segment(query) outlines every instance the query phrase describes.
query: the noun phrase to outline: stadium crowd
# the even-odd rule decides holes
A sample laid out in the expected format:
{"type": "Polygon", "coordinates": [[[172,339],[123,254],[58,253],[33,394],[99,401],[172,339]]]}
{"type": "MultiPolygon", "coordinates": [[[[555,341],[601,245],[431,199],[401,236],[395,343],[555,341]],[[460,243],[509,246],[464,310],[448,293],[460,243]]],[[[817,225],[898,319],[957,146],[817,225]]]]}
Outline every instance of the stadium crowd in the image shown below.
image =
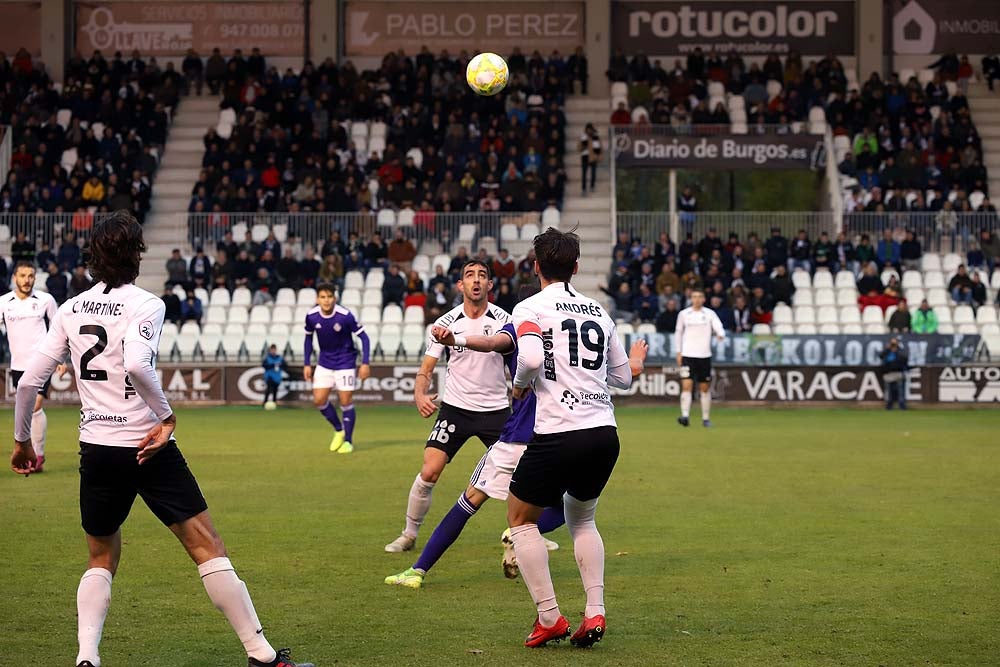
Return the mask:
{"type": "MultiPolygon", "coordinates": [[[[678,312],[688,305],[693,289],[704,289],[709,307],[716,311],[728,332],[749,332],[755,324],[770,324],[777,304],[793,305],[796,290],[795,271],[804,271],[815,276],[817,271],[850,271],[856,278],[858,308],[875,305],[884,311],[893,306],[906,312],[901,276],[907,270],[920,270],[924,251],[912,230],[898,234],[887,229],[878,240],[862,234],[856,245],[843,231],[835,237],[823,231],[817,239],[810,239],[804,229],[789,240],[776,226],[765,239],[752,232],[743,240],[734,232],[724,239],[712,228],[698,241],[689,233],[679,247],[663,232],[656,241],[644,240],[622,231],[614,247],[612,268],[607,285],[601,288],[613,302],[614,317],[628,322],[654,324],[659,332],[674,332],[678,312]]],[[[965,260],[948,280],[947,289],[953,302],[977,308],[985,304],[1000,304],[1000,291],[990,288],[979,272],[988,277],[1000,263],[1000,236],[982,229],[978,244],[971,244],[965,260]]],[[[923,334],[936,332],[936,319],[934,325],[914,325],[912,330],[923,334]]],[[[925,301],[919,310],[926,314],[930,308],[925,301]]],[[[900,312],[897,325],[905,315],[900,312]]]]}

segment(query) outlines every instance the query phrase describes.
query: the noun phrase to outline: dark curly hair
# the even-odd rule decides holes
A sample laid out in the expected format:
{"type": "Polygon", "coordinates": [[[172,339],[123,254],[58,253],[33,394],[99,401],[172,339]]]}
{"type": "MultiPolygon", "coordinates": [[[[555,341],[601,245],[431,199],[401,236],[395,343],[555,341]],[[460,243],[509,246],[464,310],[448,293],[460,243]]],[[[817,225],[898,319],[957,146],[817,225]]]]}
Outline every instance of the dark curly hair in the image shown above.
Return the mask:
{"type": "Polygon", "coordinates": [[[139,273],[141,256],[146,250],[141,225],[129,211],[123,209],[114,212],[108,217],[96,223],[92,231],[90,240],[84,251],[86,264],[95,280],[103,282],[110,288],[116,288],[134,282],[139,273]]]}
{"type": "Polygon", "coordinates": [[[580,238],[575,234],[576,228],[568,232],[562,232],[550,226],[546,231],[534,237],[533,244],[537,261],[541,275],[547,280],[555,282],[569,282],[574,274],[580,254],[580,238]]]}

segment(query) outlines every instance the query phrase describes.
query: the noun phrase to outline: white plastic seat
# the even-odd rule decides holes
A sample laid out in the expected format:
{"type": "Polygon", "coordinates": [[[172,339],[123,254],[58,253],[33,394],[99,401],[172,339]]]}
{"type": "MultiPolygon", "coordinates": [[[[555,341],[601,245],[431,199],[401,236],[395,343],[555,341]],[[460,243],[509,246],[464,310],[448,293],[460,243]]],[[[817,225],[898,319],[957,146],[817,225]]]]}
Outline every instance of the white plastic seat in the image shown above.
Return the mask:
{"type": "Polygon", "coordinates": [[[816,335],[818,332],[817,326],[813,323],[805,323],[801,324],[796,324],[796,333],[799,335],[816,335]]]}
{"type": "Polygon", "coordinates": [[[956,333],[955,328],[953,324],[949,322],[950,323],[943,323],[939,324],[937,333],[943,335],[952,335],[956,333]]]}
{"type": "Polygon", "coordinates": [[[793,286],[797,289],[808,288],[812,288],[812,281],[808,272],[803,270],[796,270],[791,274],[793,286]]]}
{"type": "Polygon", "coordinates": [[[956,306],[953,315],[953,321],[956,325],[967,324],[974,324],[976,321],[975,313],[971,307],[965,304],[956,306]]]}
{"type": "Polygon", "coordinates": [[[402,208],[397,215],[397,226],[404,226],[411,227],[414,225],[415,217],[415,212],[410,208],[402,208]]]}
{"type": "Polygon", "coordinates": [[[839,311],[839,318],[838,322],[841,324],[861,324],[862,320],[861,315],[856,305],[852,306],[841,307],[839,311]]]}
{"type": "Polygon", "coordinates": [[[464,244],[470,244],[476,236],[477,229],[477,225],[465,223],[459,226],[459,234],[458,241],[464,244]]]}
{"type": "Polygon", "coordinates": [[[621,81],[617,81],[611,84],[611,89],[610,93],[612,97],[628,97],[628,87],[626,83],[621,81]]]}
{"type": "Polygon", "coordinates": [[[841,332],[840,325],[834,322],[827,322],[819,325],[818,333],[822,335],[839,335],[841,332]]]}
{"type": "Polygon", "coordinates": [[[361,306],[381,306],[382,302],[382,293],[380,289],[365,289],[361,294],[361,306]]]}
{"type": "Polygon", "coordinates": [[[846,306],[857,305],[858,292],[855,287],[850,289],[841,289],[836,292],[836,300],[838,306],[846,306]]]}
{"type": "Polygon", "coordinates": [[[451,257],[446,254],[439,254],[434,256],[431,266],[432,270],[436,272],[436,267],[441,266],[444,271],[447,272],[450,266],[451,262],[451,257]]]}
{"type": "Polygon", "coordinates": [[[856,277],[851,271],[841,270],[835,275],[835,286],[837,289],[848,288],[852,288],[856,289],[856,277]]]}
{"type": "Polygon", "coordinates": [[[198,337],[201,333],[201,329],[198,323],[191,321],[187,321],[182,324],[179,331],[179,336],[193,336],[198,337]]]}
{"type": "Polygon", "coordinates": [[[365,152],[369,155],[374,154],[379,159],[381,159],[386,148],[386,141],[385,137],[373,137],[370,138],[365,152]]]}
{"type": "Polygon", "coordinates": [[[265,349],[267,342],[266,338],[266,333],[247,333],[244,338],[244,344],[249,360],[254,361],[258,360],[262,355],[265,349]]]}
{"type": "Polygon", "coordinates": [[[781,324],[774,324],[772,327],[773,333],[776,335],[794,335],[796,332],[794,325],[787,323],[781,324]]]}
{"type": "Polygon", "coordinates": [[[418,306],[408,306],[404,312],[404,323],[408,325],[411,324],[418,324],[423,326],[424,322],[424,311],[422,307],[418,306]]]}
{"type": "Polygon", "coordinates": [[[205,288],[201,287],[196,287],[194,290],[194,294],[196,298],[200,300],[203,305],[208,305],[209,301],[209,293],[205,288]]]}
{"type": "Polygon", "coordinates": [[[946,285],[942,271],[932,270],[924,273],[923,276],[923,286],[927,289],[945,289],[946,285]]]}
{"type": "Polygon", "coordinates": [[[826,305],[824,306],[820,306],[817,311],[816,322],[821,325],[827,323],[834,323],[838,322],[838,313],[837,308],[832,305],[826,305]]]}
{"type": "MultiPolygon", "coordinates": [[[[996,323],[988,323],[980,326],[980,334],[984,336],[1000,336],[1000,324],[996,323]]],[[[994,348],[990,348],[991,350],[994,348]]]]}
{"type": "Polygon", "coordinates": [[[901,284],[904,289],[924,287],[921,273],[919,271],[911,270],[909,271],[905,271],[902,278],[901,284]]]}
{"type": "Polygon", "coordinates": [[[982,305],[976,312],[976,322],[982,327],[987,325],[996,324],[998,320],[997,311],[995,307],[991,305],[982,305]]]}
{"type": "Polygon", "coordinates": [[[387,136],[387,123],[380,121],[371,122],[369,129],[369,137],[374,138],[380,137],[383,138],[387,136]]]}
{"type": "Polygon", "coordinates": [[[882,324],[884,321],[883,312],[879,306],[871,305],[865,307],[862,313],[862,322],[866,324],[882,324]]]}
{"type": "Polygon", "coordinates": [[[231,298],[231,306],[238,306],[249,307],[252,302],[252,294],[248,288],[244,287],[237,287],[233,292],[231,298]]]}
{"type": "Polygon", "coordinates": [[[914,289],[905,290],[904,294],[907,301],[911,304],[917,306],[926,298],[926,291],[923,289],[914,288],[914,289]]]}
{"type": "Polygon", "coordinates": [[[310,309],[316,305],[316,298],[317,296],[315,288],[301,288],[297,295],[297,304],[299,307],[308,306],[310,309]]]}
{"type": "Polygon", "coordinates": [[[418,358],[423,351],[426,340],[423,331],[423,326],[416,329],[404,329],[401,339],[402,348],[406,357],[412,360],[418,358]]]}
{"type": "Polygon", "coordinates": [[[954,323],[952,311],[950,307],[945,305],[943,306],[936,306],[932,308],[938,319],[939,324],[952,324],[954,323]]]}
{"type": "Polygon", "coordinates": [[[380,290],[384,284],[385,276],[384,272],[375,268],[374,270],[369,271],[364,281],[364,287],[367,289],[373,289],[380,290]]]}
{"type": "Polygon", "coordinates": [[[228,312],[227,322],[231,324],[249,324],[249,313],[247,309],[243,307],[231,307],[228,312]]]}
{"type": "Polygon", "coordinates": [[[752,335],[771,335],[771,328],[769,324],[763,323],[753,324],[751,331],[752,335]]]}
{"type": "Polygon", "coordinates": [[[811,306],[800,306],[796,305],[794,312],[794,320],[797,325],[804,324],[816,324],[816,310],[811,306]]]}
{"type": "Polygon", "coordinates": [[[402,344],[402,340],[400,327],[396,324],[390,325],[383,324],[379,336],[379,346],[386,360],[395,360],[402,344]]]}
{"type": "Polygon", "coordinates": [[[225,324],[228,320],[227,308],[222,306],[216,306],[209,306],[205,314],[205,321],[208,323],[212,323],[225,324]]]}
{"type": "Polygon", "coordinates": [[[863,333],[869,335],[881,335],[886,333],[886,326],[884,322],[877,323],[868,323],[864,324],[864,328],[863,333]]]}
{"type": "Polygon", "coordinates": [[[939,306],[948,306],[950,303],[950,298],[947,293],[946,290],[938,288],[939,289],[931,289],[927,291],[927,301],[932,307],[939,306]]]}
{"type": "Polygon", "coordinates": [[[381,322],[382,311],[381,307],[375,306],[364,306],[360,312],[360,322],[367,328],[373,324],[377,324],[381,322]]]}
{"type": "Polygon", "coordinates": [[[1000,269],[994,269],[991,277],[990,286],[991,289],[1000,289],[1000,269]]]}
{"type": "Polygon", "coordinates": [[[942,262],[941,270],[945,273],[950,275],[955,273],[959,265],[963,264],[963,260],[961,256],[955,253],[948,253],[943,257],[942,262]]]}
{"type": "Polygon", "coordinates": [[[271,316],[270,309],[266,306],[259,305],[253,307],[250,312],[250,323],[258,323],[269,324],[271,320],[271,316]]]}
{"type": "Polygon", "coordinates": [[[398,324],[403,322],[403,313],[401,308],[395,304],[388,304],[383,310],[382,317],[382,321],[384,324],[389,323],[394,323],[398,324]]]}
{"type": "Polygon", "coordinates": [[[860,323],[846,323],[841,326],[841,333],[847,335],[861,335],[864,333],[864,329],[860,323]]]}
{"type": "Polygon", "coordinates": [[[305,339],[304,335],[291,335],[288,340],[287,347],[293,359],[300,361],[304,359],[304,345],[305,339]]]}
{"type": "Polygon", "coordinates": [[[924,253],[921,259],[921,270],[925,272],[934,271],[940,271],[942,267],[941,257],[936,253],[924,253]]]}
{"type": "Polygon", "coordinates": [[[501,242],[506,243],[519,240],[519,231],[517,225],[510,223],[503,223],[500,228],[500,238],[501,242]]]}
{"type": "Polygon", "coordinates": [[[882,271],[880,275],[880,279],[883,285],[888,285],[892,278],[898,279],[899,281],[900,277],[897,271],[893,269],[887,269],[882,271]]]}
{"type": "Polygon", "coordinates": [[[270,317],[271,324],[289,324],[293,323],[293,312],[291,307],[286,305],[276,306],[271,310],[270,317]]]}
{"type": "Polygon", "coordinates": [[[180,334],[178,327],[175,323],[169,321],[164,323],[161,329],[161,339],[165,336],[175,338],[180,334]]]}
{"type": "Polygon", "coordinates": [[[315,304],[311,306],[307,305],[300,305],[296,306],[294,316],[294,322],[298,324],[304,324],[304,322],[309,313],[315,305],[315,304]]]}
{"type": "Polygon", "coordinates": [[[212,334],[204,334],[200,337],[198,346],[202,357],[207,361],[214,361],[217,357],[222,338],[221,334],[214,333],[212,334]]]}
{"type": "Polygon", "coordinates": [[[285,306],[294,307],[296,304],[296,296],[295,291],[290,288],[284,287],[278,290],[275,297],[275,306],[285,306]]]}
{"type": "Polygon", "coordinates": [[[836,305],[836,297],[834,291],[831,289],[814,290],[814,302],[816,306],[821,306],[836,305]]]}
{"type": "Polygon", "coordinates": [[[552,206],[548,206],[543,211],[541,221],[542,226],[546,228],[551,227],[558,229],[561,222],[561,214],[558,208],[552,206]]]}
{"type": "Polygon", "coordinates": [[[378,211],[376,219],[377,225],[381,227],[393,227],[396,223],[396,214],[394,210],[389,208],[384,208],[378,211]]]}
{"type": "Polygon", "coordinates": [[[176,338],[177,338],[176,334],[165,336],[161,334],[161,335],[157,352],[159,357],[163,359],[169,359],[173,354],[175,347],[176,338]]]}
{"type": "Polygon", "coordinates": [[[778,303],[775,307],[773,313],[773,322],[776,324],[789,324],[794,322],[793,313],[792,309],[788,306],[782,303],[778,303]]]}
{"type": "Polygon", "coordinates": [[[340,296],[339,301],[340,304],[349,309],[359,308],[362,304],[361,293],[358,289],[349,288],[345,288],[340,296]]]}
{"type": "Polygon", "coordinates": [[[956,324],[956,333],[964,335],[975,335],[979,334],[979,329],[975,324],[971,323],[956,324]]]}
{"type": "Polygon", "coordinates": [[[350,130],[351,138],[355,140],[360,139],[366,140],[369,135],[369,131],[367,123],[363,120],[358,120],[356,121],[352,121],[350,130]]]}
{"type": "Polygon", "coordinates": [[[828,270],[823,269],[817,270],[813,278],[813,287],[817,289],[820,288],[825,288],[834,289],[834,282],[832,274],[828,270]]]}
{"type": "Polygon", "coordinates": [[[415,257],[412,263],[412,270],[422,274],[423,273],[429,273],[431,269],[430,264],[430,257],[425,254],[420,254],[415,257]]]}
{"type": "Polygon", "coordinates": [[[254,224],[251,228],[251,238],[256,243],[261,243],[267,239],[270,229],[268,225],[264,224],[254,224]]]}
{"type": "Polygon", "coordinates": [[[176,338],[175,343],[176,349],[182,361],[189,361],[193,360],[200,336],[200,334],[182,334],[176,338]]]}
{"type": "Polygon", "coordinates": [[[811,289],[798,289],[793,296],[793,305],[798,306],[814,306],[813,293],[811,289]]]}

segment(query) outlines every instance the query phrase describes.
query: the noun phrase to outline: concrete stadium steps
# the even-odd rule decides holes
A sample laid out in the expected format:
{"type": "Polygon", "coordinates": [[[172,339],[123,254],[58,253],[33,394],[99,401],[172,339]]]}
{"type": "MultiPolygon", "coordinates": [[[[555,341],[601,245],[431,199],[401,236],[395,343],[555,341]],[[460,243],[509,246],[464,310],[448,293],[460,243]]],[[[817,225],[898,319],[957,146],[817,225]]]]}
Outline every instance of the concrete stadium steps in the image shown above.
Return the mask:
{"type": "Polygon", "coordinates": [[[167,277],[165,264],[173,248],[178,247],[187,255],[191,249],[186,247],[187,208],[193,186],[197,181],[204,153],[203,135],[218,123],[220,97],[185,97],[180,104],[171,127],[160,168],[154,185],[150,211],[145,228],[145,237],[148,250],[144,258],[138,283],[141,287],[159,293],[167,277]]]}
{"type": "Polygon", "coordinates": [[[995,199],[999,196],[1000,190],[1000,91],[990,91],[984,83],[978,82],[969,86],[968,98],[973,122],[982,139],[983,155],[983,163],[987,170],[989,188],[995,199]]]}

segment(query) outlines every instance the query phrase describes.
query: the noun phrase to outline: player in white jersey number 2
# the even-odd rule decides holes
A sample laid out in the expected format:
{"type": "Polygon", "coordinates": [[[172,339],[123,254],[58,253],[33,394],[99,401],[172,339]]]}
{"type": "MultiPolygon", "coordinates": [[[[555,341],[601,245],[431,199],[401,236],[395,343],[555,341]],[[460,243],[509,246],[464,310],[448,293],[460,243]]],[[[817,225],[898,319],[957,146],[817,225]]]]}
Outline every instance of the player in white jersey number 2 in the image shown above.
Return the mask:
{"type": "MultiPolygon", "coordinates": [[[[176,535],[196,564],[209,598],[224,614],[246,649],[249,667],[295,667],[286,648],[276,651],[266,640],[245,584],[236,575],[197,483],[173,438],[177,421],[158,380],[154,365],[166,308],[158,297],[132,284],[138,274],[144,248],[141,225],[124,209],[95,225],[89,245],[88,264],[96,283],[91,289],[67,301],[59,309],[46,336],[25,366],[15,401],[15,448],[10,462],[14,472],[27,475],[34,470],[35,455],[31,445],[31,411],[37,392],[68,353],[76,370],[81,401],[80,440],[80,508],[89,550],[89,565],[81,579],[77,594],[79,652],[76,667],[100,667],[99,645],[110,604],[112,581],[119,563],[122,544],[121,528],[138,494],[156,517],[176,535]]],[[[217,658],[204,658],[203,664],[217,664],[217,658]]]]}
{"type": "Polygon", "coordinates": [[[692,393],[694,382],[699,382],[699,387],[703,426],[707,427],[711,426],[710,419],[712,366],[711,362],[712,352],[711,345],[713,334],[720,341],[725,340],[725,331],[720,319],[714,311],[703,307],[705,302],[705,292],[699,288],[694,290],[691,295],[691,306],[681,311],[678,316],[675,333],[677,356],[676,360],[682,379],[682,388],[680,400],[681,414],[677,421],[681,425],[685,427],[689,426],[689,416],[692,403],[692,393]]]}
{"type": "MultiPolygon", "coordinates": [[[[498,441],[510,412],[503,354],[476,352],[463,347],[454,347],[449,349],[446,380],[441,410],[425,445],[422,468],[412,484],[408,497],[405,526],[401,535],[385,546],[385,552],[398,553],[413,549],[419,529],[430,507],[433,488],[446,466],[468,440],[475,436],[488,448],[498,441]]],[[[460,288],[463,296],[463,303],[439,318],[434,324],[460,335],[492,336],[510,321],[510,314],[489,302],[488,295],[492,287],[491,268],[480,260],[469,260],[462,268],[460,288]]],[[[414,398],[419,414],[426,419],[436,412],[435,395],[428,394],[431,376],[445,348],[431,336],[428,341],[425,356],[415,381],[414,398]]]]}
{"type": "Polygon", "coordinates": [[[548,556],[537,524],[543,508],[562,503],[587,599],[584,620],[570,639],[575,646],[588,647],[601,639],[605,631],[604,584],[604,544],[594,521],[597,502],[612,473],[619,453],[619,439],[609,387],[628,388],[645,361],[646,343],[637,343],[631,361],[618,337],[614,321],[597,302],[577,292],[569,283],[578,268],[579,237],[550,228],[534,239],[535,265],[542,287],[541,293],[519,303],[513,313],[519,348],[517,371],[513,382],[515,399],[530,390],[537,394],[534,433],[509,482],[508,521],[516,558],[538,613],[525,645],[533,648],[570,635],[568,620],[560,614],[548,566],[548,556]]]}
{"type": "MultiPolygon", "coordinates": [[[[0,297],[0,320],[6,328],[11,354],[10,369],[15,390],[23,374],[28,358],[45,335],[58,309],[55,299],[47,293],[35,291],[36,269],[32,262],[20,261],[16,264],[14,276],[15,290],[0,297]]],[[[47,432],[47,417],[43,407],[43,400],[48,398],[50,381],[48,378],[37,394],[32,415],[32,442],[36,457],[35,473],[42,472],[45,458],[45,444],[47,432]]],[[[56,371],[61,377],[66,371],[66,367],[60,363],[56,371]]]]}

